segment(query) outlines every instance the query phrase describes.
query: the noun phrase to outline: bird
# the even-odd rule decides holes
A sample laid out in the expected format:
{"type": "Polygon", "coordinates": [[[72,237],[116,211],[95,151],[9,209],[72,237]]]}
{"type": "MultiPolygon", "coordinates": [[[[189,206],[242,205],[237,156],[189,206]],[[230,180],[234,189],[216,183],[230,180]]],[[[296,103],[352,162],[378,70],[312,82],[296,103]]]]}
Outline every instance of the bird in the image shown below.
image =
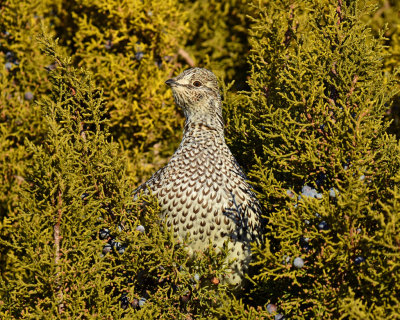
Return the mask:
{"type": "Polygon", "coordinates": [[[151,192],[158,200],[162,219],[179,240],[189,237],[189,253],[205,250],[209,247],[210,240],[217,250],[227,245],[229,253],[227,259],[231,262],[227,275],[222,281],[231,286],[240,287],[251,260],[251,243],[261,238],[261,207],[251,186],[241,168],[235,159],[225,141],[221,99],[217,77],[208,69],[196,67],[187,70],[165,82],[171,88],[176,105],[183,110],[185,121],[182,140],[178,148],[165,166],[153,174],[150,179],[136,189],[135,194],[151,192]]]}

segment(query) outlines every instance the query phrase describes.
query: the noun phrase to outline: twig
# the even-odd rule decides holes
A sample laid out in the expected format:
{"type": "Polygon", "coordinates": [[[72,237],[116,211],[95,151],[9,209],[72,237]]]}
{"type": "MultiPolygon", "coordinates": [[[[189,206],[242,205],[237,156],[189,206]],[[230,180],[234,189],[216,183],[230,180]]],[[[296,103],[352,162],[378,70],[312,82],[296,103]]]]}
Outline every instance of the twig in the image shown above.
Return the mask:
{"type": "Polygon", "coordinates": [[[80,129],[80,133],[83,140],[86,141],[86,134],[84,128],[84,124],[85,123],[81,122],[79,124],[80,129]]]}
{"type": "Polygon", "coordinates": [[[373,21],[376,21],[377,18],[382,15],[385,11],[390,9],[391,6],[388,0],[385,0],[383,4],[375,13],[373,17],[373,21]]]}
{"type": "Polygon", "coordinates": [[[339,18],[337,22],[338,26],[342,21],[343,19],[342,12],[342,4],[343,6],[342,0],[338,0],[338,6],[336,10],[336,14],[337,13],[339,18]]]}
{"type": "Polygon", "coordinates": [[[355,86],[357,82],[359,77],[357,76],[359,75],[355,75],[353,79],[351,87],[349,91],[346,96],[349,97],[353,94],[355,87],[355,86]]]}
{"type": "Polygon", "coordinates": [[[296,31],[297,27],[296,25],[293,25],[293,21],[294,13],[293,15],[294,10],[294,6],[293,3],[290,7],[290,10],[288,23],[288,27],[285,33],[285,37],[284,42],[286,48],[288,48],[289,45],[292,38],[292,34],[293,36],[295,31],[296,31]]]}
{"type": "Polygon", "coordinates": [[[58,205],[57,203],[58,210],[57,221],[54,227],[54,234],[55,250],[55,254],[56,276],[57,289],[58,305],[58,310],[59,314],[63,313],[64,310],[63,295],[60,278],[60,268],[59,266],[61,253],[60,255],[60,241],[62,237],[60,234],[60,228],[62,213],[61,205],[62,205],[61,191],[59,191],[58,194],[58,205]]]}
{"type": "Polygon", "coordinates": [[[178,54],[179,55],[187,62],[190,67],[194,67],[195,65],[195,64],[194,60],[190,57],[189,53],[187,53],[184,49],[180,48],[179,47],[178,54]]]}

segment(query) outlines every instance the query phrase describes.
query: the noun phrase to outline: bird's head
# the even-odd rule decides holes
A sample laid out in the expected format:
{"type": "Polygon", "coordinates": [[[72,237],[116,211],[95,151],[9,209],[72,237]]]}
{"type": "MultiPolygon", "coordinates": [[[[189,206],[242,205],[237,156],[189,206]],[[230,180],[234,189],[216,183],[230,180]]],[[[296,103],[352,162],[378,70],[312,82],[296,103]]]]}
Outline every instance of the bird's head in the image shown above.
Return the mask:
{"type": "Polygon", "coordinates": [[[171,87],[176,104],[181,107],[185,115],[187,122],[204,124],[215,129],[223,129],[223,123],[221,101],[218,83],[216,76],[209,70],[202,68],[192,68],[186,70],[176,77],[166,81],[166,84],[171,87]]]}

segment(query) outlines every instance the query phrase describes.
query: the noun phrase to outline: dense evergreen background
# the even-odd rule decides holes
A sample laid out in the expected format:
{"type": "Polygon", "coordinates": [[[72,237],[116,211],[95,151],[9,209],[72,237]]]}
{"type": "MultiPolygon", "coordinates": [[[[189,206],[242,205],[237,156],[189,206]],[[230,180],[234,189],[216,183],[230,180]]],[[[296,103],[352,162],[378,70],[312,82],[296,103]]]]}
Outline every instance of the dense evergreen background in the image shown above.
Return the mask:
{"type": "Polygon", "coordinates": [[[28,1],[5,0],[0,7],[0,318],[8,319],[283,319],[399,319],[400,314],[400,104],[398,68],[400,64],[400,2],[393,0],[337,1],[321,0],[207,1],[163,0],[99,1],[32,0],[28,1]],[[265,243],[254,247],[254,264],[248,286],[241,291],[233,293],[218,281],[225,272],[225,252],[216,253],[211,249],[192,260],[187,257],[183,243],[179,243],[157,223],[157,204],[149,197],[146,209],[132,199],[132,191],[166,163],[181,141],[183,118],[163,81],[193,65],[207,67],[219,76],[223,92],[227,142],[255,188],[262,203],[267,221],[265,243]]]}

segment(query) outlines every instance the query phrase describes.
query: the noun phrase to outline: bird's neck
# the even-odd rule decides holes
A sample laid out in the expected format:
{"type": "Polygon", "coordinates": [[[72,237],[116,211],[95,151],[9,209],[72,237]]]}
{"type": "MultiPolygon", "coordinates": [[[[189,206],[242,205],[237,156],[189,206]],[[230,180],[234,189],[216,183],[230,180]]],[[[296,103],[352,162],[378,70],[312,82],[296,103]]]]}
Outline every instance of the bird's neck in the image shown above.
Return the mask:
{"type": "Polygon", "coordinates": [[[197,105],[191,106],[187,106],[183,108],[186,120],[184,134],[187,132],[206,130],[210,130],[219,136],[224,137],[224,124],[222,115],[221,100],[219,99],[210,99],[207,104],[197,105]]]}
{"type": "Polygon", "coordinates": [[[207,115],[197,113],[197,114],[186,115],[186,119],[185,126],[194,124],[203,125],[215,130],[223,133],[224,129],[224,124],[222,118],[222,116],[205,114],[207,115]]]}
{"type": "Polygon", "coordinates": [[[197,119],[194,121],[190,119],[186,121],[183,134],[183,140],[190,141],[194,140],[198,142],[201,140],[207,140],[211,138],[224,140],[224,131],[223,127],[220,123],[211,121],[197,119]]]}

